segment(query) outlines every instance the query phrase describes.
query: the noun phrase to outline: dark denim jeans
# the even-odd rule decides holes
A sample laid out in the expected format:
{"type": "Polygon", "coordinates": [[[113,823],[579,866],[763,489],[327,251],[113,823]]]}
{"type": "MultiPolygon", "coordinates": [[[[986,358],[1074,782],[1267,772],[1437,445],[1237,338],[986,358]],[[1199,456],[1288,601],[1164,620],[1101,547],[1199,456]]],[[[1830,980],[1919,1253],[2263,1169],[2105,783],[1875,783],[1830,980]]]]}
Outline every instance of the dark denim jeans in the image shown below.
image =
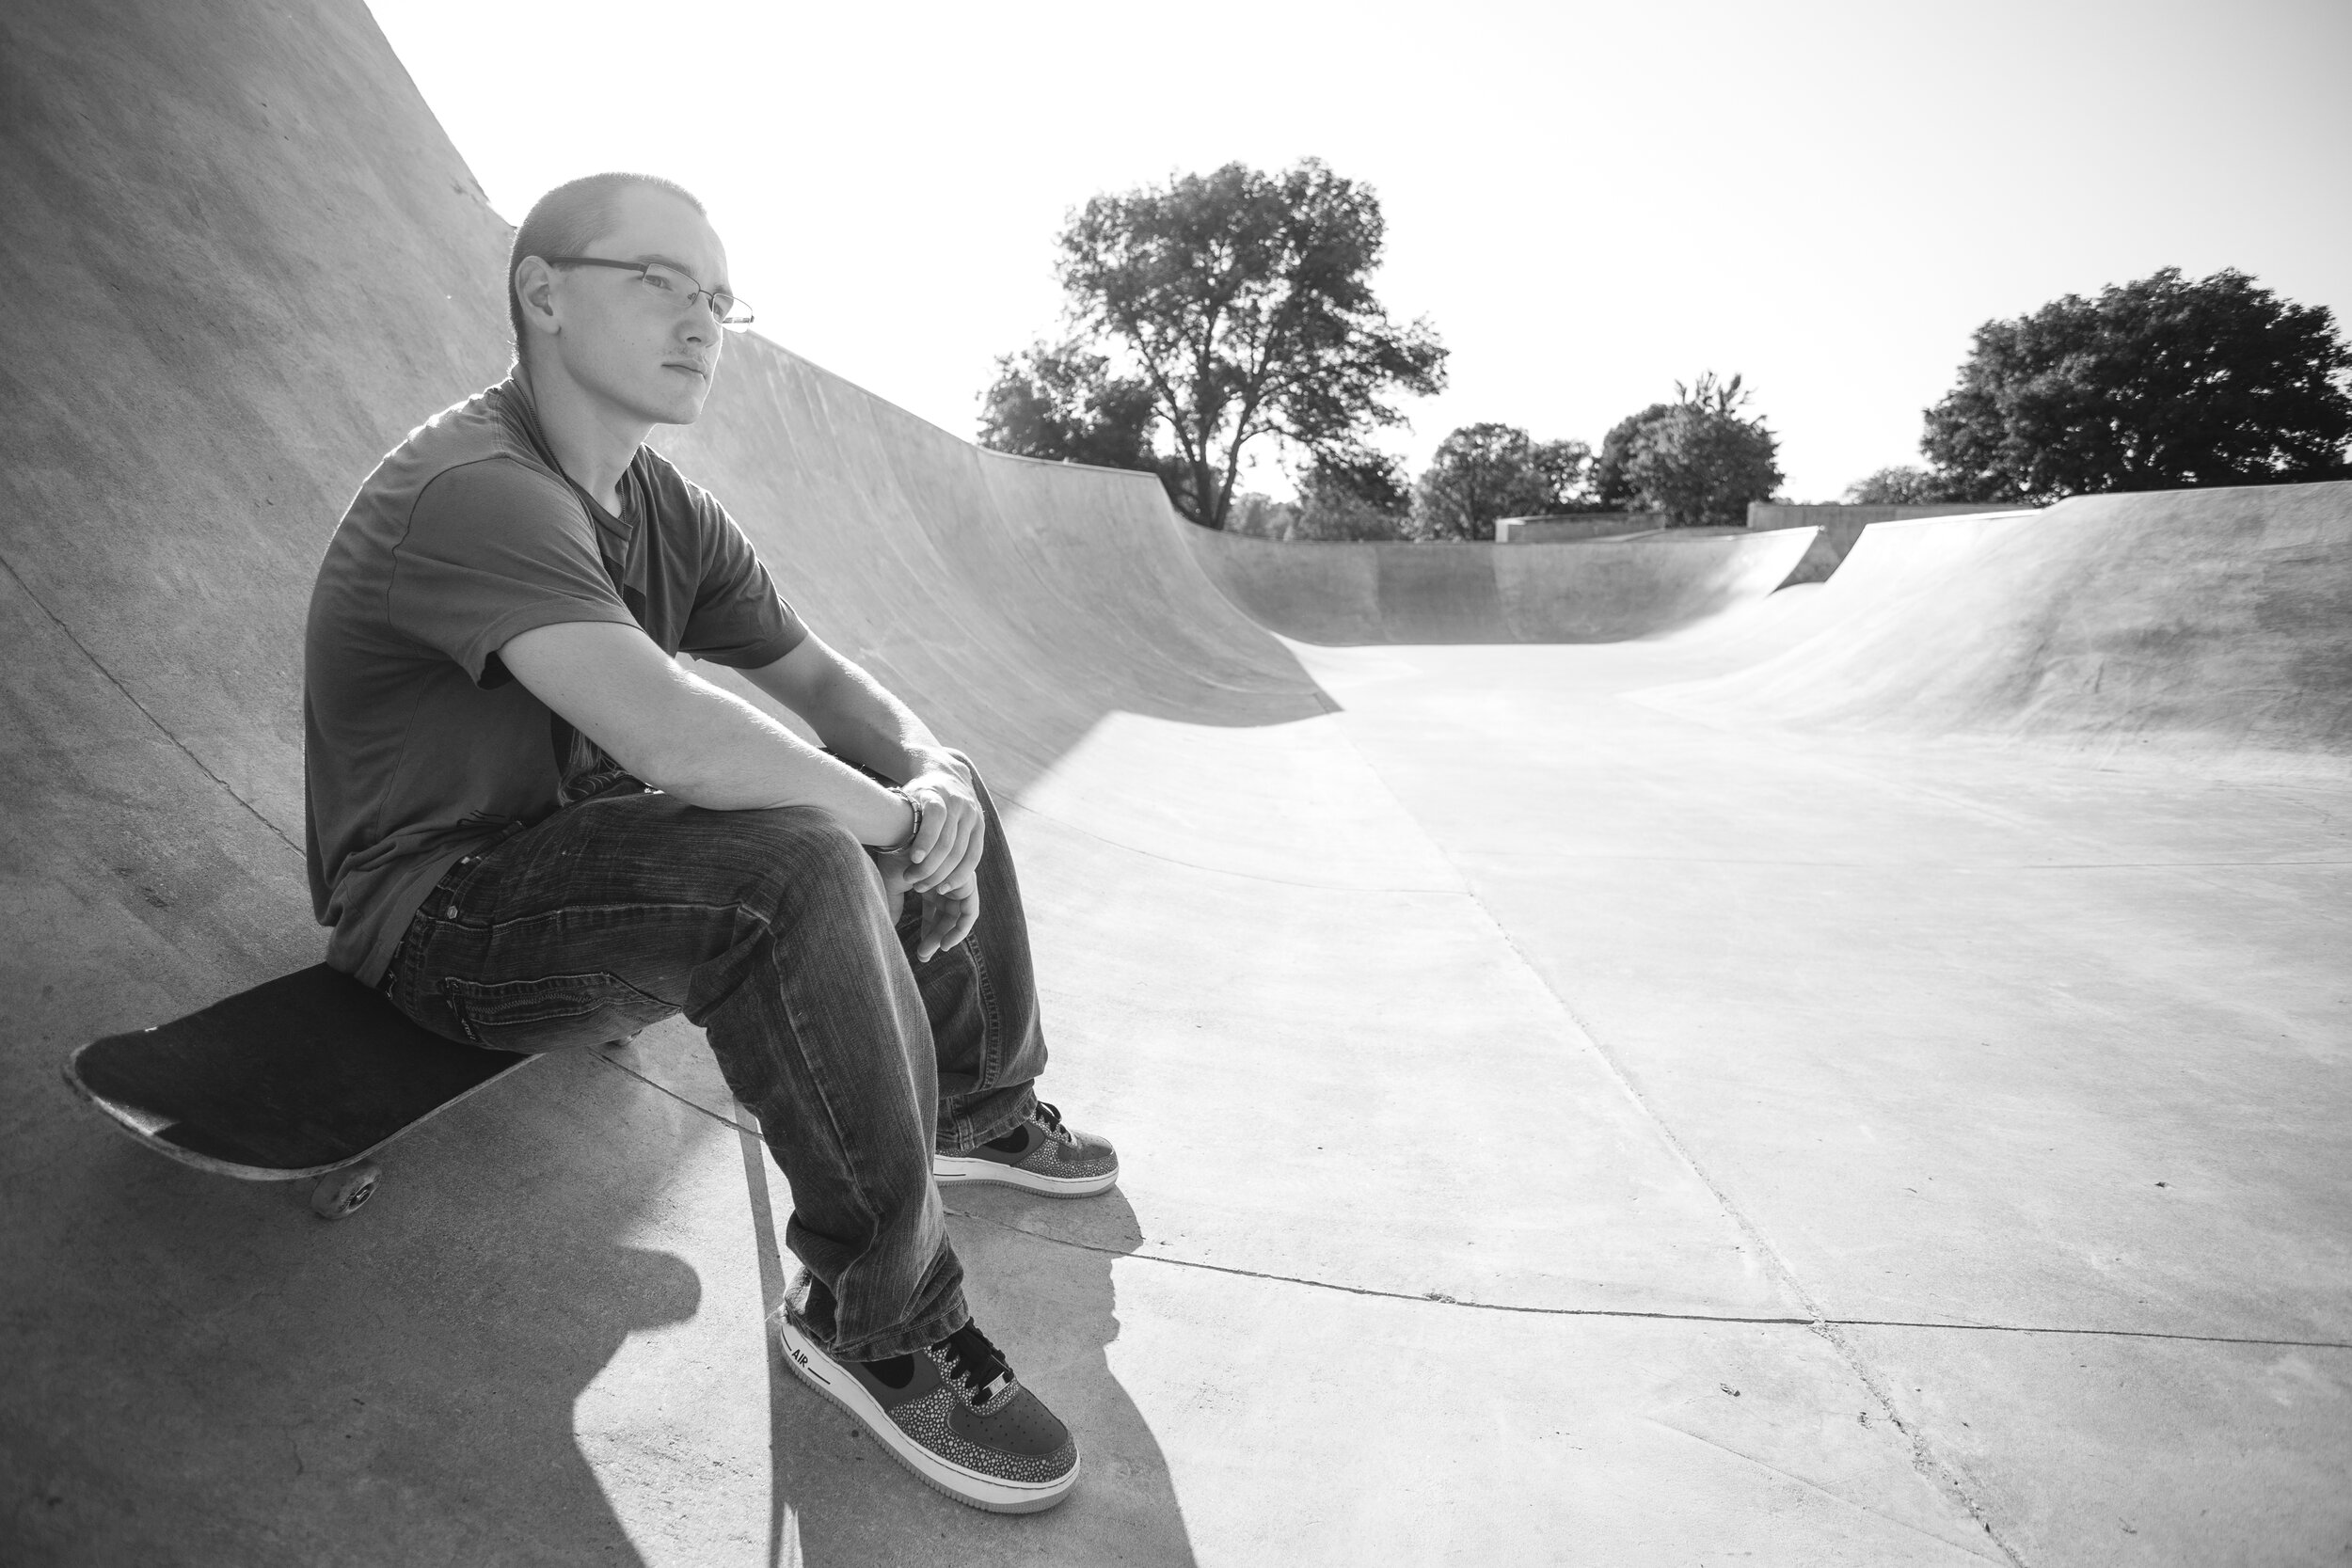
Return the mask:
{"type": "Polygon", "coordinates": [[[1029,1109],[1045,1057],[1020,892],[993,801],[980,789],[989,832],[979,873],[982,916],[969,940],[916,965],[919,899],[891,909],[870,853],[828,814],[812,807],[715,813],[650,792],[581,800],[457,863],[414,919],[386,977],[385,991],[401,1010],[435,1033],[497,1050],[533,1053],[614,1041],[677,1011],[703,1028],[729,1089],[754,1115],[792,1191],[787,1243],[820,1282],[808,1306],[809,1327],[835,1355],[869,1360],[915,1350],[959,1329],[968,1317],[930,1167],[933,1147],[957,1153],[1010,1130],[1029,1109]]]}

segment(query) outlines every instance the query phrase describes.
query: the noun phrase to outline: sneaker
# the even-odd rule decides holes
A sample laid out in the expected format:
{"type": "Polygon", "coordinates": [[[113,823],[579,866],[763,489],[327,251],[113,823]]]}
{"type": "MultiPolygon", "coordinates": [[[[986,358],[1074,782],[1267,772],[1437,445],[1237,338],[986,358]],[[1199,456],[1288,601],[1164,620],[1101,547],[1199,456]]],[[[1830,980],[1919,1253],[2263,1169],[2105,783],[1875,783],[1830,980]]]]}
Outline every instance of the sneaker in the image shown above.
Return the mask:
{"type": "Polygon", "coordinates": [[[969,1324],[923,1351],[873,1362],[837,1361],[824,1352],[794,1320],[787,1307],[776,1316],[787,1359],[802,1379],[859,1420],[904,1467],[936,1490],[966,1505],[1000,1513],[1040,1513],[1060,1503],[1077,1482],[1081,1463],[1073,1437],[1036,1396],[1021,1386],[1002,1355],[975,1324],[969,1324]]]}
{"type": "Polygon", "coordinates": [[[1026,1118],[1007,1134],[960,1154],[934,1153],[934,1179],[940,1186],[993,1183],[1059,1197],[1084,1197],[1104,1191],[1118,1180],[1118,1160],[1111,1144],[1099,1136],[1079,1133],[1063,1126],[1057,1107],[1039,1101],[1026,1118]]]}

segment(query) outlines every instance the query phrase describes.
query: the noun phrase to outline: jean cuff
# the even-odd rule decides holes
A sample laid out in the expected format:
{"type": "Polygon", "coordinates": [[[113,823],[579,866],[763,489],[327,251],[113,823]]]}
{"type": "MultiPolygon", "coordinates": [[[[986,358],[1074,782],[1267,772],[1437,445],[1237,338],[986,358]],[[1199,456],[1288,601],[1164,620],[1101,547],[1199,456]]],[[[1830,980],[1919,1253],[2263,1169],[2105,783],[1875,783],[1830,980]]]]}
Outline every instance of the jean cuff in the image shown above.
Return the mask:
{"type": "MultiPolygon", "coordinates": [[[[919,1352],[957,1332],[970,1321],[970,1313],[960,1286],[950,1291],[933,1311],[913,1324],[839,1346],[826,1345],[827,1354],[838,1361],[870,1361],[919,1352]]],[[[796,1327],[807,1334],[806,1324],[796,1323],[796,1327]]]]}
{"type": "MultiPolygon", "coordinates": [[[[1009,1110],[1001,1110],[984,1121],[975,1121],[958,1114],[943,1118],[935,1135],[936,1152],[958,1156],[1005,1134],[1029,1117],[1038,1103],[1033,1085],[1025,1085],[1021,1095],[1009,1110]]],[[[1004,1091],[1000,1088],[974,1098],[985,1100],[998,1098],[1004,1091]]]]}

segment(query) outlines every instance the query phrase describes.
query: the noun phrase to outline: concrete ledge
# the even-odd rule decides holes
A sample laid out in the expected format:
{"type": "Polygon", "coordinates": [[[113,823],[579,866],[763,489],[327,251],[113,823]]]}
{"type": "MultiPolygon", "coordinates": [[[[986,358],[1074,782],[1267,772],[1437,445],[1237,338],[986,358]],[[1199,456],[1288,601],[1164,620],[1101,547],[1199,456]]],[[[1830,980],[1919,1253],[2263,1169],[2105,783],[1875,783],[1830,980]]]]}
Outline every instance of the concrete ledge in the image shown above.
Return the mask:
{"type": "Polygon", "coordinates": [[[1820,531],[1814,546],[1788,579],[1791,584],[1826,581],[1853,547],[1867,527],[1880,523],[1960,515],[2015,515],[2020,509],[1981,502],[1869,505],[1785,505],[1752,501],[1748,508],[1747,528],[1759,531],[1811,526],[1820,531]]]}
{"type": "Polygon", "coordinates": [[[1580,515],[1501,518],[1496,521],[1496,544],[1560,543],[1649,531],[1666,527],[1665,514],[1651,512],[1618,512],[1580,515]]]}

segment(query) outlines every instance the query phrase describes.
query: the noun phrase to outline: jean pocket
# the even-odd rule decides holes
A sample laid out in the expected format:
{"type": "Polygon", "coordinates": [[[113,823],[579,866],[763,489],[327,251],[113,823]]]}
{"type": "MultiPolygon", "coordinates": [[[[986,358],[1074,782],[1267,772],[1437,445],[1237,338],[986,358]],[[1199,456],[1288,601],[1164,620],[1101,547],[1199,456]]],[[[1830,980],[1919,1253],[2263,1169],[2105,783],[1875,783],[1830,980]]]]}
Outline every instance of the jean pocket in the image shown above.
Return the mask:
{"type": "Polygon", "coordinates": [[[486,984],[445,976],[442,983],[445,998],[468,1037],[486,1048],[522,1053],[539,1053],[583,1045],[594,1046],[623,1039],[680,1009],[608,973],[586,973],[486,984]]]}

